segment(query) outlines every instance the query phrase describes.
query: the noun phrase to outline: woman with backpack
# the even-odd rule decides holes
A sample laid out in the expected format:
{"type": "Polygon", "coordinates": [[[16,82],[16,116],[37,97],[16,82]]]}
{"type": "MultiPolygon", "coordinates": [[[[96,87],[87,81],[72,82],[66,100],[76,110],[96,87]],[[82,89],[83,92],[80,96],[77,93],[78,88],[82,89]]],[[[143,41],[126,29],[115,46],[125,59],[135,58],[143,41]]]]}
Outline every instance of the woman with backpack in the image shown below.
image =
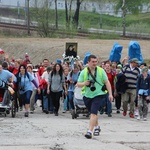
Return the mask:
{"type": "Polygon", "coordinates": [[[53,106],[54,104],[54,112],[55,116],[58,116],[58,113],[60,105],[60,97],[62,96],[63,88],[64,86],[65,93],[67,96],[67,90],[66,86],[65,79],[63,72],[63,67],[60,65],[62,64],[56,63],[54,66],[52,71],[49,76],[49,80],[47,89],[47,93],[51,95],[53,106]]]}
{"type": "Polygon", "coordinates": [[[32,82],[38,90],[39,93],[40,91],[40,89],[39,89],[37,84],[30,73],[28,72],[27,71],[26,66],[22,64],[21,66],[20,64],[19,70],[16,76],[17,80],[17,87],[19,91],[20,96],[23,101],[24,109],[25,107],[25,112],[24,116],[27,117],[29,116],[29,110],[30,100],[32,93],[33,88],[32,86],[32,82]]]}

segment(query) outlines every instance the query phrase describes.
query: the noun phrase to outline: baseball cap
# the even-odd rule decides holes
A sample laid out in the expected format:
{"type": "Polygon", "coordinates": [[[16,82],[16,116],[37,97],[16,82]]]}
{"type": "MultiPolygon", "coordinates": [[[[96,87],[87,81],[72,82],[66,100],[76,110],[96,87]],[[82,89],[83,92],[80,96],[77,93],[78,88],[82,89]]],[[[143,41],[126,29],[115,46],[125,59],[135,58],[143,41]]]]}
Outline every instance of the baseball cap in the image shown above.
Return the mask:
{"type": "Polygon", "coordinates": [[[147,67],[143,67],[141,70],[142,74],[143,72],[147,72],[148,70],[148,68],[147,67]]]}
{"type": "Polygon", "coordinates": [[[139,60],[137,58],[133,58],[129,61],[132,62],[139,64],[139,60]]]}

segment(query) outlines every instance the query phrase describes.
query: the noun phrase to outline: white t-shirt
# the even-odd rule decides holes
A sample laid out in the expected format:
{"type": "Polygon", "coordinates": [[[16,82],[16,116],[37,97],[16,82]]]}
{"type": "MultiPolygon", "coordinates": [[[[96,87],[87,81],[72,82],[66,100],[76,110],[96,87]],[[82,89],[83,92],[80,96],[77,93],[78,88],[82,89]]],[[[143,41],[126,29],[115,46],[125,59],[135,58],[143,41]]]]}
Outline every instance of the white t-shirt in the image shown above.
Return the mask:
{"type": "Polygon", "coordinates": [[[42,75],[41,78],[46,80],[46,82],[48,82],[49,74],[46,70],[42,75]]]}

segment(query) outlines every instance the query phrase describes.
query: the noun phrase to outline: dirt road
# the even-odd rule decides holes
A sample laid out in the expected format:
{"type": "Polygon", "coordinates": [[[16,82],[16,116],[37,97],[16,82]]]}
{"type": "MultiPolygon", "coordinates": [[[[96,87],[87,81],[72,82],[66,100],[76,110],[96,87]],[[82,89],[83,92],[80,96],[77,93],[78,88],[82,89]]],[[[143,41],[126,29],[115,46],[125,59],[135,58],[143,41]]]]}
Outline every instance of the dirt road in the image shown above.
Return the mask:
{"type": "MultiPolygon", "coordinates": [[[[78,42],[78,54],[82,60],[86,52],[90,52],[95,55],[99,57],[102,57],[102,60],[105,60],[109,58],[109,55],[114,43],[115,42],[116,42],[123,46],[122,57],[122,58],[128,55],[128,45],[131,40],[99,40],[79,39],[62,39],[42,38],[0,38],[0,48],[4,49],[4,51],[10,55],[10,57],[18,58],[20,57],[24,58],[26,51],[29,55],[34,65],[35,64],[40,63],[44,58],[48,58],[50,61],[54,61],[57,59],[62,59],[62,56],[65,50],[65,46],[66,42],[78,42]]],[[[138,40],[139,43],[141,47],[142,54],[144,59],[150,59],[150,55],[149,54],[150,50],[149,47],[150,41],[146,40],[138,40]]]]}

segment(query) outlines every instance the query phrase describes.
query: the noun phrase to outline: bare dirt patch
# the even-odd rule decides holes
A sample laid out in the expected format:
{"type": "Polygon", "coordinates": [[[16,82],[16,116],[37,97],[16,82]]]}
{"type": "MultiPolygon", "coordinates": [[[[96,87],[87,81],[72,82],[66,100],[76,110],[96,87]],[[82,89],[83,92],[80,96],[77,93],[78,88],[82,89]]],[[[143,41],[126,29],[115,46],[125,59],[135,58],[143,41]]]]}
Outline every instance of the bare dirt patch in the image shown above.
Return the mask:
{"type": "MultiPolygon", "coordinates": [[[[115,42],[116,42],[123,46],[122,57],[122,58],[128,55],[128,48],[129,42],[132,40],[99,40],[79,39],[63,39],[43,38],[0,38],[0,48],[4,49],[5,52],[9,54],[10,57],[18,58],[21,57],[24,59],[25,53],[28,53],[32,62],[35,64],[42,62],[43,58],[47,58],[51,61],[55,61],[57,59],[62,59],[62,54],[64,53],[65,49],[65,43],[68,42],[78,42],[78,54],[82,60],[86,52],[90,52],[95,55],[99,57],[102,57],[102,60],[105,60],[109,58],[109,55],[114,43],[115,42]]],[[[141,47],[142,54],[144,59],[150,59],[150,54],[149,56],[150,51],[149,47],[150,41],[146,40],[137,40],[139,43],[141,47]]]]}

